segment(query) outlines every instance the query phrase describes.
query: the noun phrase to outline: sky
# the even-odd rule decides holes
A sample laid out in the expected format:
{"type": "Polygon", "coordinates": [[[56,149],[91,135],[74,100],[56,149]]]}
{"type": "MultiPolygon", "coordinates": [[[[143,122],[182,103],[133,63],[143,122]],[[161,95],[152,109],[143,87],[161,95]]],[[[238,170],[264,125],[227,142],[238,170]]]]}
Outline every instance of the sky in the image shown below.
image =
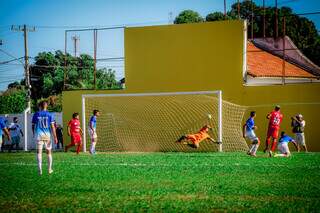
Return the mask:
{"type": "MultiPolygon", "coordinates": [[[[31,27],[35,27],[35,32],[28,32],[29,57],[35,57],[39,52],[48,51],[64,50],[64,38],[65,30],[71,29],[97,27],[124,26],[139,26],[162,25],[167,24],[182,11],[186,9],[191,9],[198,12],[204,17],[209,13],[213,11],[223,11],[223,0],[111,0],[1,0],[0,15],[0,39],[4,42],[0,47],[0,63],[6,61],[24,56],[23,33],[18,31],[11,31],[11,25],[19,26],[25,24],[31,27]]],[[[124,57],[124,40],[123,29],[98,31],[98,58],[124,57]]],[[[9,83],[22,79],[24,74],[23,66],[18,60],[6,65],[0,64],[0,90],[5,90],[9,83]]],[[[70,54],[74,54],[72,40],[72,36],[78,35],[79,39],[78,53],[87,53],[92,55],[93,51],[93,32],[86,32],[68,33],[67,42],[67,50],[70,54]]],[[[320,0],[278,0],[280,6],[288,6],[292,8],[295,13],[320,12],[320,0]]],[[[116,70],[117,79],[124,77],[125,70],[123,61],[110,61],[108,62],[98,62],[97,67],[108,67],[116,70]]],[[[307,16],[315,22],[319,31],[320,29],[320,15],[307,16]]],[[[233,3],[237,2],[237,0],[226,0],[228,11],[233,3]]],[[[266,0],[266,4],[270,6],[274,6],[274,0],[266,0]]],[[[255,0],[255,4],[262,5],[262,0],[255,0]]]]}

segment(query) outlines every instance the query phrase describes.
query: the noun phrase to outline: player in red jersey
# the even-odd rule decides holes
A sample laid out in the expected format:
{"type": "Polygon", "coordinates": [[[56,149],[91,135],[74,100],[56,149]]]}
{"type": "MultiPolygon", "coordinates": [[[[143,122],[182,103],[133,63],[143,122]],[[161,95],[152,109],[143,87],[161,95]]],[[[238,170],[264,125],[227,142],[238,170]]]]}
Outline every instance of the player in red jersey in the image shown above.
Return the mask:
{"type": "Polygon", "coordinates": [[[76,151],[78,155],[79,153],[81,148],[82,142],[81,138],[82,134],[82,130],[80,127],[79,114],[77,113],[73,113],[73,119],[69,121],[68,126],[68,135],[71,136],[71,143],[67,146],[65,148],[65,152],[67,152],[70,147],[75,146],[76,146],[76,151]]]}
{"type": "Polygon", "coordinates": [[[269,119],[268,132],[267,131],[266,146],[264,151],[265,153],[268,149],[269,156],[272,157],[272,152],[274,152],[276,147],[281,121],[282,123],[283,116],[280,111],[280,106],[277,105],[273,111],[267,115],[267,119],[269,119]],[[271,151],[269,148],[271,136],[272,138],[272,142],[271,151]]]}

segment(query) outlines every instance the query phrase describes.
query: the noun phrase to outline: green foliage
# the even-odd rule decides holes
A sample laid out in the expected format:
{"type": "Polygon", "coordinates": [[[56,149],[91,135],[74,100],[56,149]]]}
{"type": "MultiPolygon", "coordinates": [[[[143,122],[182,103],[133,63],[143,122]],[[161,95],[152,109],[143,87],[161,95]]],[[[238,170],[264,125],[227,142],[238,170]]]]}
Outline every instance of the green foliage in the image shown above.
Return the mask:
{"type": "Polygon", "coordinates": [[[23,84],[20,83],[16,81],[15,82],[8,84],[8,89],[20,89],[20,90],[24,89],[24,88],[23,84]]]}
{"type": "Polygon", "coordinates": [[[53,112],[61,112],[62,110],[62,94],[55,96],[50,96],[47,98],[42,98],[35,101],[33,101],[32,106],[32,111],[34,112],[38,111],[38,104],[42,101],[47,101],[48,103],[48,111],[53,112]]]}
{"type": "MultiPolygon", "coordinates": [[[[33,89],[32,93],[34,99],[44,98],[52,95],[56,95],[61,93],[63,89],[65,67],[66,65],[66,89],[94,89],[94,60],[90,55],[82,54],[78,57],[74,57],[69,54],[65,55],[60,51],[56,51],[55,54],[48,52],[39,53],[39,54],[36,58],[36,66],[31,67],[31,72],[33,76],[37,76],[39,80],[32,82],[33,89]]],[[[97,79],[96,89],[120,89],[115,78],[115,71],[110,69],[97,69],[96,74],[97,79]]]]}
{"type": "Polygon", "coordinates": [[[97,71],[97,87],[100,88],[116,89],[118,88],[118,84],[116,80],[115,79],[115,71],[111,69],[106,69],[104,68],[97,71]]]}
{"type": "Polygon", "coordinates": [[[0,188],[1,194],[0,205],[4,212],[132,212],[318,212],[320,204],[319,183],[320,176],[319,169],[320,153],[295,153],[289,158],[267,158],[266,154],[260,153],[258,158],[249,157],[244,153],[110,153],[93,156],[80,153],[79,157],[72,153],[53,153],[53,160],[54,174],[48,175],[46,169],[46,156],[43,157],[43,163],[44,175],[38,177],[35,153],[0,154],[0,188]]]}
{"type": "Polygon", "coordinates": [[[223,13],[219,12],[212,12],[214,13],[210,13],[207,15],[205,20],[208,22],[215,21],[219,21],[231,19],[229,18],[231,17],[227,16],[225,17],[223,13]]]}
{"type": "MultiPolygon", "coordinates": [[[[287,7],[282,7],[278,9],[278,36],[283,36],[283,16],[285,16],[286,21],[286,25],[285,32],[287,36],[291,38],[295,45],[311,60],[316,64],[320,65],[320,53],[319,55],[320,44],[318,41],[320,40],[320,36],[317,31],[315,24],[310,20],[308,18],[299,16],[294,14],[291,8],[287,7]]],[[[251,20],[251,7],[253,7],[254,21],[254,37],[263,37],[263,8],[258,6],[254,2],[252,6],[250,1],[243,1],[240,6],[240,15],[242,19],[251,20]]],[[[275,7],[266,7],[266,37],[274,37],[276,33],[275,32],[275,7]]],[[[231,11],[227,14],[237,14],[237,4],[233,4],[231,11]]],[[[248,36],[250,37],[251,29],[250,31],[251,24],[249,20],[248,36]]]]}
{"type": "MultiPolygon", "coordinates": [[[[286,16],[286,35],[290,37],[296,46],[313,62],[320,66],[320,36],[314,23],[306,17],[302,17],[294,14],[291,8],[287,7],[282,7],[278,9],[278,36],[283,36],[283,16],[286,16]]],[[[240,4],[240,19],[248,19],[248,38],[251,38],[251,16],[253,11],[254,20],[253,27],[254,38],[263,37],[263,8],[250,1],[242,1],[240,4]]],[[[222,12],[213,12],[207,15],[205,20],[209,22],[214,21],[238,19],[238,4],[236,3],[231,6],[231,10],[228,12],[226,18],[222,12]]],[[[266,37],[275,37],[275,7],[266,7],[266,30],[265,28],[266,37]]],[[[176,17],[175,24],[188,23],[195,23],[200,21],[196,18],[191,18],[196,16],[197,12],[185,10],[176,17]]]]}
{"type": "Polygon", "coordinates": [[[13,88],[15,89],[8,89],[5,93],[0,96],[0,114],[19,113],[23,112],[25,110],[26,106],[26,94],[24,90],[17,89],[13,88]]]}
{"type": "MultiPolygon", "coordinates": [[[[58,103],[49,107],[49,110],[56,110],[61,111],[61,95],[64,83],[65,68],[66,66],[66,89],[94,89],[94,59],[89,55],[83,54],[78,57],[74,57],[69,54],[65,55],[62,51],[56,51],[55,53],[47,52],[40,52],[35,58],[35,66],[31,66],[30,70],[32,78],[37,80],[31,81],[32,88],[33,110],[37,110],[37,102],[40,100],[47,99],[53,97],[58,97],[58,103]]],[[[96,89],[121,89],[115,78],[115,71],[111,69],[97,69],[96,74],[97,80],[96,89]]],[[[16,88],[20,86],[16,83],[10,84],[10,87],[16,88]]],[[[25,82],[21,82],[22,85],[25,82]]]]}
{"type": "Polygon", "coordinates": [[[176,24],[193,23],[203,22],[204,21],[202,17],[198,14],[200,13],[190,10],[184,10],[175,18],[174,23],[176,24]]]}

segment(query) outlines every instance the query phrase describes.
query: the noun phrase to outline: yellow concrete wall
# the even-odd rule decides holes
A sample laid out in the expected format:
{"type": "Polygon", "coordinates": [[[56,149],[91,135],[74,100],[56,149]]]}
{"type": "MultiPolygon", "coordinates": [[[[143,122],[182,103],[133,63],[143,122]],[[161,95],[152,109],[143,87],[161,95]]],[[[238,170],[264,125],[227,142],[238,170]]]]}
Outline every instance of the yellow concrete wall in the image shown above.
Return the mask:
{"type": "Polygon", "coordinates": [[[216,90],[223,90],[223,99],[241,105],[251,106],[248,111],[252,109],[257,111],[257,118],[256,122],[259,128],[257,133],[264,142],[267,126],[266,113],[272,110],[275,104],[280,104],[285,115],[282,126],[282,130],[290,131],[290,116],[300,113],[304,115],[307,123],[306,132],[306,138],[309,148],[314,151],[320,151],[320,145],[317,134],[319,130],[318,123],[320,119],[320,105],[315,103],[320,103],[320,84],[300,84],[280,86],[244,86],[242,79],[244,32],[244,23],[240,21],[226,21],[222,22],[146,27],[126,28],[125,33],[125,65],[126,89],[122,91],[73,91],[63,92],[64,125],[74,111],[81,112],[81,93],[117,93],[183,91],[216,90]]]}

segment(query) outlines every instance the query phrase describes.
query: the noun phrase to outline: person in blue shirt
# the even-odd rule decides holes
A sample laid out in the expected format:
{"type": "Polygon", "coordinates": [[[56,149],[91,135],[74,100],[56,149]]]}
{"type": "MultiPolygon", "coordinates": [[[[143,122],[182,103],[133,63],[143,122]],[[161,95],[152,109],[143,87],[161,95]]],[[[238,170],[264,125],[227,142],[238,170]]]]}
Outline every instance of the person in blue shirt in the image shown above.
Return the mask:
{"type": "Polygon", "coordinates": [[[291,154],[288,145],[288,143],[293,143],[293,144],[298,151],[298,147],[297,144],[294,139],[293,139],[289,136],[284,133],[286,132],[281,132],[281,136],[279,140],[278,147],[278,149],[279,153],[274,156],[277,157],[289,157],[291,154]]]}
{"type": "Polygon", "coordinates": [[[250,113],[250,117],[248,118],[246,122],[243,126],[243,137],[249,139],[251,142],[252,143],[250,148],[247,153],[247,154],[252,156],[256,156],[256,153],[260,144],[260,140],[259,139],[256,135],[254,131],[257,129],[257,125],[256,127],[255,124],[254,120],[256,116],[256,112],[255,111],[251,111],[250,113]]]}
{"type": "Polygon", "coordinates": [[[90,119],[89,124],[89,133],[91,141],[90,151],[90,154],[96,154],[95,146],[96,146],[98,136],[97,135],[96,129],[97,117],[100,116],[100,111],[95,109],[94,111],[93,109],[93,114],[90,119]]]}
{"type": "Polygon", "coordinates": [[[11,142],[11,137],[8,130],[6,125],[5,123],[5,119],[1,117],[0,118],[0,149],[2,152],[3,136],[3,132],[7,137],[9,142],[11,142]]]}
{"type": "Polygon", "coordinates": [[[50,174],[53,172],[52,167],[52,155],[51,151],[52,149],[51,136],[53,136],[54,142],[56,144],[57,144],[57,140],[55,128],[54,123],[54,119],[53,115],[49,112],[47,111],[48,103],[45,101],[43,101],[39,103],[39,111],[34,114],[32,120],[32,129],[33,135],[36,141],[37,149],[37,159],[38,163],[39,175],[42,175],[42,150],[44,145],[45,147],[48,158],[48,173],[50,174]]]}

